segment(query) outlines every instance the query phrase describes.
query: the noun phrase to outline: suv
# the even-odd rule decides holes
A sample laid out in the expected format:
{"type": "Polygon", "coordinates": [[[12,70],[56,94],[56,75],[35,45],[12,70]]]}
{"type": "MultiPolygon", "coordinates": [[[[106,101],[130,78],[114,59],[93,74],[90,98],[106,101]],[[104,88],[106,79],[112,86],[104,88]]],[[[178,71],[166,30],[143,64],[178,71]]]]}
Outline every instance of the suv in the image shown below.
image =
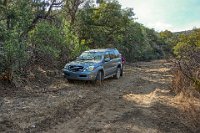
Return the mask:
{"type": "Polygon", "coordinates": [[[98,81],[100,84],[101,82],[101,81],[107,78],[115,76],[114,77],[117,79],[121,77],[123,73],[122,64],[122,62],[120,54],[117,49],[94,49],[92,50],[86,51],[81,54],[76,60],[66,64],[63,70],[64,74],[64,77],[68,79],[69,82],[75,80],[81,80],[98,81]]]}

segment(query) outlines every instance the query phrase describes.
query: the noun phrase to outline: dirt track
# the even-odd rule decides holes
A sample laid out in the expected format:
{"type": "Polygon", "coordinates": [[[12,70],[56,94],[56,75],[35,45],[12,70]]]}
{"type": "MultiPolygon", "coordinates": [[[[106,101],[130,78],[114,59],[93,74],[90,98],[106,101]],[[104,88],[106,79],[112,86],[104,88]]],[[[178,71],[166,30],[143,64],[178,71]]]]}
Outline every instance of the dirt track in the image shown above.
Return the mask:
{"type": "Polygon", "coordinates": [[[61,133],[80,133],[78,132],[91,133],[101,132],[110,133],[142,133],[147,132],[151,133],[156,132],[166,132],[183,133],[198,132],[197,125],[195,125],[193,120],[187,115],[181,103],[177,101],[174,95],[170,90],[170,83],[172,77],[169,72],[171,64],[164,61],[156,61],[152,62],[145,62],[125,66],[125,73],[123,77],[118,80],[114,79],[106,79],[101,87],[97,87],[89,83],[81,82],[75,82],[74,84],[70,84],[62,78],[57,78],[49,79],[51,84],[44,80],[41,86],[40,85],[33,87],[27,86],[23,88],[23,91],[20,89],[14,91],[10,94],[5,94],[6,90],[0,93],[0,132],[10,132],[14,131],[19,132],[48,132],[52,133],[56,132],[61,133]]]}

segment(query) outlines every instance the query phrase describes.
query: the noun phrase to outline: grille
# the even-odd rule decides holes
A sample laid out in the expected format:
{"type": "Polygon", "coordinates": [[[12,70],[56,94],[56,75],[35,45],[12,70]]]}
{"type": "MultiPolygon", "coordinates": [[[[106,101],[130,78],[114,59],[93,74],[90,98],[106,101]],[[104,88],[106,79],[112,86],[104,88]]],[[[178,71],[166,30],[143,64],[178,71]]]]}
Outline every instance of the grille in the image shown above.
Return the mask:
{"type": "Polygon", "coordinates": [[[75,72],[82,71],[84,67],[82,66],[77,66],[71,65],[70,67],[69,65],[69,70],[73,72],[75,72]]]}

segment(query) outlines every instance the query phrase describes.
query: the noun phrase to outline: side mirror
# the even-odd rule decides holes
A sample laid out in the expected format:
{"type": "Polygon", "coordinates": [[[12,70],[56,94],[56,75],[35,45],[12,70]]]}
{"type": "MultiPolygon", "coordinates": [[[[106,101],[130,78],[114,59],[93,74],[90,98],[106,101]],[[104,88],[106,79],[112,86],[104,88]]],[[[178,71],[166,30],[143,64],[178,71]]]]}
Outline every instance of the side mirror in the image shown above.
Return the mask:
{"type": "Polygon", "coordinates": [[[105,62],[109,62],[110,60],[110,58],[105,58],[104,60],[105,62]]]}

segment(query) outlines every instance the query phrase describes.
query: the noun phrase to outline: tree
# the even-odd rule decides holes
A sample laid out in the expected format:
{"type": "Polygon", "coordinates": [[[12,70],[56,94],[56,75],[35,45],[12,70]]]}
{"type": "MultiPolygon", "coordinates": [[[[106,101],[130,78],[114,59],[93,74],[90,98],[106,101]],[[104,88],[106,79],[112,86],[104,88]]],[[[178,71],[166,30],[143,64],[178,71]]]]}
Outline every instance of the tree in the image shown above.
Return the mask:
{"type": "Polygon", "coordinates": [[[162,41],[163,49],[163,50],[165,54],[165,56],[169,56],[173,55],[173,47],[177,44],[177,40],[178,40],[177,36],[170,31],[166,30],[161,32],[160,31],[160,36],[162,40],[160,41],[162,41]]]}
{"type": "Polygon", "coordinates": [[[200,29],[195,29],[189,34],[181,34],[179,37],[179,41],[175,47],[174,48],[174,52],[177,57],[178,61],[177,59],[178,72],[181,72],[181,74],[179,78],[181,80],[174,86],[179,90],[183,91],[185,88],[190,89],[190,90],[194,88],[199,92],[200,92],[200,74],[199,76],[200,68],[200,29]],[[183,81],[185,82],[182,82],[183,81]]]}
{"type": "Polygon", "coordinates": [[[114,1],[109,3],[103,2],[97,7],[93,7],[87,8],[82,9],[79,14],[79,29],[78,34],[80,39],[86,40],[87,45],[89,45],[94,48],[97,47],[104,47],[108,45],[108,44],[112,46],[118,42],[126,24],[130,21],[130,17],[134,14],[128,13],[127,14],[128,11],[132,12],[129,10],[125,11],[122,11],[121,6],[119,3],[114,1]]]}
{"type": "Polygon", "coordinates": [[[62,9],[64,12],[65,15],[66,13],[66,18],[68,18],[70,23],[70,26],[73,26],[75,22],[77,13],[79,8],[81,4],[82,4],[87,0],[64,0],[64,5],[62,9]]]}
{"type": "Polygon", "coordinates": [[[27,53],[26,51],[28,43],[27,44],[28,38],[28,33],[35,28],[36,24],[40,21],[45,19],[49,19],[52,8],[56,5],[57,5],[61,4],[55,0],[41,1],[37,0],[31,1],[33,0],[19,0],[15,1],[7,0],[2,0],[0,4],[2,10],[0,12],[1,20],[0,18],[0,23],[1,27],[0,30],[2,31],[0,35],[1,39],[1,43],[3,48],[3,59],[4,63],[0,62],[2,63],[4,67],[3,66],[2,72],[4,72],[9,76],[7,76],[9,81],[11,81],[13,76],[13,72],[22,70],[22,67],[25,63],[27,59],[27,53]]]}

